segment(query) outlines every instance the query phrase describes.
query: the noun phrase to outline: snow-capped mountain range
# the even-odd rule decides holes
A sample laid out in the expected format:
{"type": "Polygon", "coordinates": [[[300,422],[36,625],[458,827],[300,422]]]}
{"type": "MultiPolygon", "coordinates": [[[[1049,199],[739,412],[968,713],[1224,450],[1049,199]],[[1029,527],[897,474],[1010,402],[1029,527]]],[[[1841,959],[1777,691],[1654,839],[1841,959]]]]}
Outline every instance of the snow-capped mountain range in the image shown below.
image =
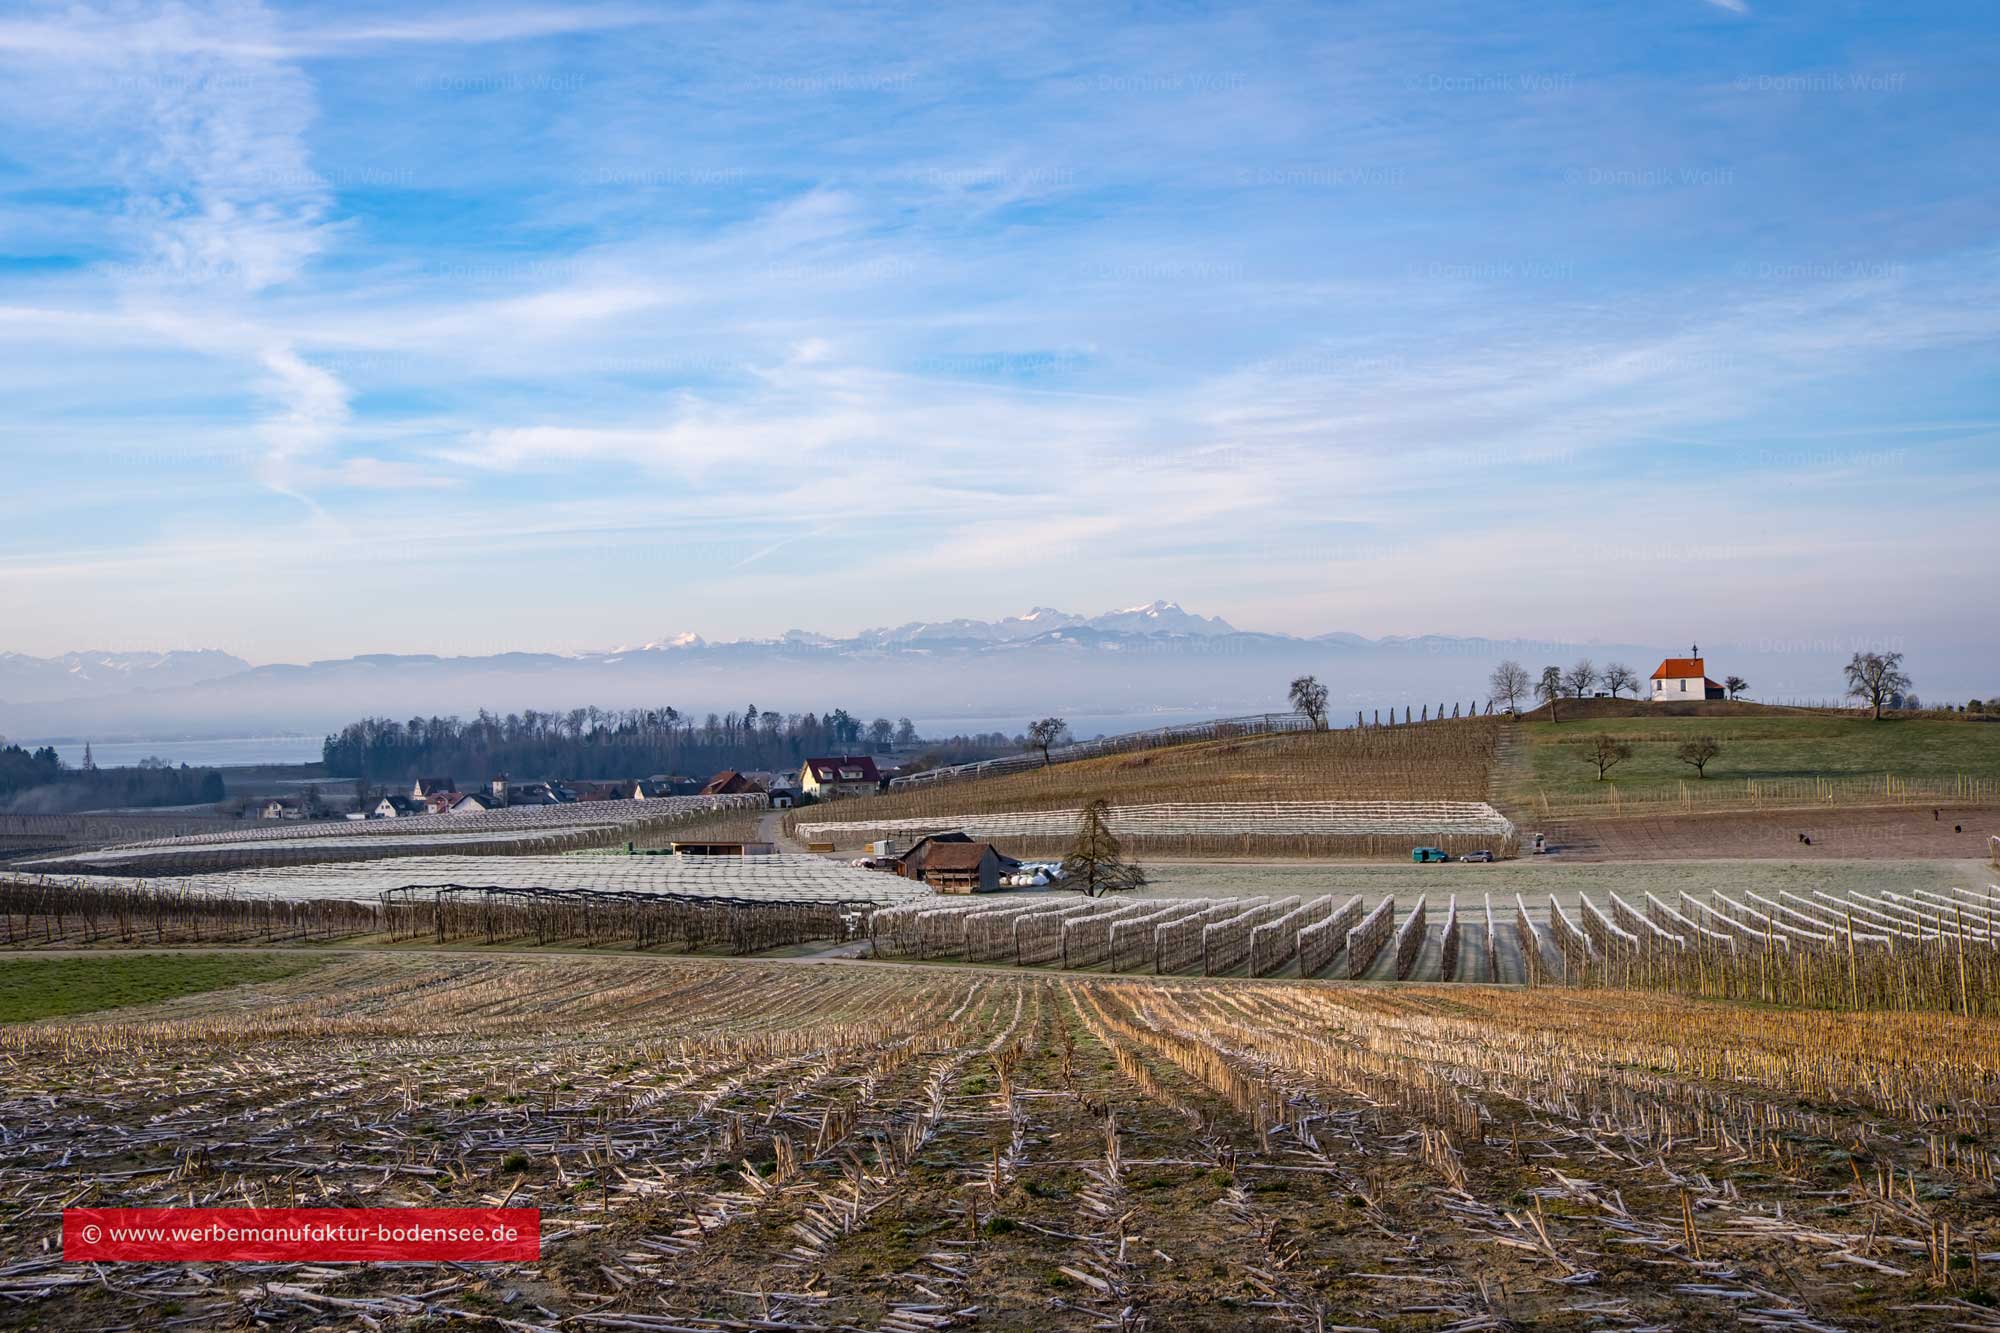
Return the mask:
{"type": "Polygon", "coordinates": [[[776,638],[713,642],[694,632],[681,632],[641,643],[616,647],[603,655],[621,657],[636,653],[717,648],[770,647],[844,649],[890,648],[914,645],[980,645],[1021,643],[1074,630],[1142,637],[1173,636],[1211,637],[1238,633],[1224,619],[1188,613],[1176,602],[1160,600],[1091,617],[1041,606],[1023,614],[990,621],[966,618],[937,621],[912,621],[899,626],[870,628],[844,639],[795,628],[776,638]]]}
{"type": "Polygon", "coordinates": [[[759,705],[925,716],[1149,715],[1164,710],[1213,716],[1286,708],[1285,685],[1295,674],[1318,673],[1339,705],[1357,707],[1480,697],[1494,660],[1513,656],[1535,667],[1591,655],[1639,664],[1651,650],[1630,645],[1545,643],[1436,636],[1372,639],[1343,631],[1307,637],[1246,631],[1164,600],[1090,616],[1043,606],[995,620],[956,618],[871,628],[842,638],[798,629],[773,638],[719,641],[680,631],[605,650],[457,656],[373,653],[307,663],[256,666],[224,652],[76,653],[53,659],[0,653],[0,734],[16,736],[262,735],[330,730],[358,717],[549,708],[675,705],[687,713],[759,705]]]}
{"type": "Polygon", "coordinates": [[[0,650],[0,701],[85,697],[188,686],[250,670],[249,662],[218,650],[179,650],[160,652],[114,652],[93,649],[46,659],[0,650]]]}

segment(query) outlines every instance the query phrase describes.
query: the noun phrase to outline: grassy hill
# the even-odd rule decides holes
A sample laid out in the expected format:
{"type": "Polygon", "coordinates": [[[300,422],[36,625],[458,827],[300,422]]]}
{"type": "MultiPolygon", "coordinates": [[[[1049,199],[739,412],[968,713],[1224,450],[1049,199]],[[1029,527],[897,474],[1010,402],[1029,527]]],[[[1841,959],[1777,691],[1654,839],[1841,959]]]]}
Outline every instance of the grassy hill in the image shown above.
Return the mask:
{"type": "Polygon", "coordinates": [[[1548,721],[1546,707],[1526,716],[1522,725],[1523,758],[1504,783],[1511,800],[1600,801],[1614,793],[1622,801],[1691,800],[1704,803],[1735,799],[1776,801],[1802,796],[1848,804],[1874,799],[2000,800],[2000,724],[1943,716],[1886,717],[1879,721],[1847,711],[1791,709],[1756,704],[1713,701],[1656,706],[1627,700],[1564,701],[1558,722],[1548,721]],[[1635,753],[1600,782],[1587,753],[1600,733],[1632,746],[1635,753]],[[1680,744],[1695,737],[1713,737],[1723,748],[1703,778],[1675,757],[1680,744]]]}
{"type": "Polygon", "coordinates": [[[1406,800],[1485,800],[1502,722],[1471,718],[1406,727],[1288,733],[1197,742],[1071,762],[997,777],[956,782],[837,803],[840,818],[856,820],[1074,807],[1099,795],[1116,804],[1351,799],[1406,800]]]}

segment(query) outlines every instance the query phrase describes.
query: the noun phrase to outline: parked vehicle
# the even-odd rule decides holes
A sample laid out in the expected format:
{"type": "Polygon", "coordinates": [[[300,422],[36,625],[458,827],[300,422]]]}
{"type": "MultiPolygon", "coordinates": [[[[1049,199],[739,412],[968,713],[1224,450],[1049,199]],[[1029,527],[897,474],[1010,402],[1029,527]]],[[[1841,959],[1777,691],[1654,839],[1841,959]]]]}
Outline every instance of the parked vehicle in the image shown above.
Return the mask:
{"type": "Polygon", "coordinates": [[[1419,846],[1412,849],[1411,860],[1417,863],[1448,862],[1452,859],[1449,854],[1440,848],[1432,846],[1419,846]]]}
{"type": "Polygon", "coordinates": [[[1464,854],[1459,858],[1462,863],[1492,863],[1496,859],[1494,853],[1489,849],[1482,849],[1464,854]]]}

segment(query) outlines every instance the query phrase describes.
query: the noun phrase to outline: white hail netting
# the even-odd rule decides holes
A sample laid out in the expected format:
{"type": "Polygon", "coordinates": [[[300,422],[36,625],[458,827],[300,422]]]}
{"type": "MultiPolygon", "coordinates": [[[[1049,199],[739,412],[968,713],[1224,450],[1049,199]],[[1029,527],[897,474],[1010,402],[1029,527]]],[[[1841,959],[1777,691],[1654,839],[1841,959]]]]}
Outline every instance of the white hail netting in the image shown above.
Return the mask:
{"type": "MultiPolygon", "coordinates": [[[[1122,836],[1198,836],[1244,834],[1278,836],[1412,836],[1452,835],[1506,837],[1515,832],[1512,823],[1486,802],[1395,802],[1329,801],[1321,802],[1179,803],[1114,806],[1106,819],[1112,833],[1122,836]]],[[[1064,837],[1075,833],[1082,814],[1080,809],[1055,810],[798,823],[796,832],[806,839],[850,839],[866,833],[921,833],[961,830],[974,837],[1064,837]]]]}
{"type": "Polygon", "coordinates": [[[695,796],[626,800],[584,801],[557,805],[505,807],[469,815],[434,814],[375,820],[338,820],[277,825],[138,841],[120,845],[120,849],[183,846],[208,846],[244,842],[287,842],[300,839],[372,837],[400,837],[434,834],[455,836],[582,827],[666,825],[700,814],[768,808],[768,796],[763,794],[695,796]]]}
{"type": "MultiPolygon", "coordinates": [[[[374,900],[387,890],[407,886],[459,885],[690,895],[774,901],[849,901],[888,904],[931,896],[928,886],[895,875],[857,869],[819,857],[785,854],[759,857],[581,855],[541,856],[429,856],[218,872],[145,882],[166,883],[195,895],[305,899],[374,900]]],[[[37,877],[55,881],[130,885],[132,879],[68,875],[37,877]]]]}

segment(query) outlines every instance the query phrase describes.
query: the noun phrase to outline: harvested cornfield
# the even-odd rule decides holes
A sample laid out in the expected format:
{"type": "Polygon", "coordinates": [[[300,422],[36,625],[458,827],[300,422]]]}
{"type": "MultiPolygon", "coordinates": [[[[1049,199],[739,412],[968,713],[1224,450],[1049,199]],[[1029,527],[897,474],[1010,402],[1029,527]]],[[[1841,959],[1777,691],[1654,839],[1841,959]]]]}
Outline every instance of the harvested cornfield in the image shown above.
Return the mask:
{"type": "Polygon", "coordinates": [[[1945,1016],[1789,1013],[1628,993],[1283,984],[619,958],[526,959],[409,954],[349,955],[302,976],[188,997],[123,1014],[0,1029],[0,1322],[19,1327],[471,1327],[829,1332],[838,1329],[1882,1328],[1989,1327],[2000,1222],[1994,1191],[2000,1024],[1945,1016]],[[484,1266],[263,1264],[64,1266],[58,1246],[61,1207],[83,1197],[98,1206],[517,1206],[541,1213],[540,1260],[484,1266]]]}

